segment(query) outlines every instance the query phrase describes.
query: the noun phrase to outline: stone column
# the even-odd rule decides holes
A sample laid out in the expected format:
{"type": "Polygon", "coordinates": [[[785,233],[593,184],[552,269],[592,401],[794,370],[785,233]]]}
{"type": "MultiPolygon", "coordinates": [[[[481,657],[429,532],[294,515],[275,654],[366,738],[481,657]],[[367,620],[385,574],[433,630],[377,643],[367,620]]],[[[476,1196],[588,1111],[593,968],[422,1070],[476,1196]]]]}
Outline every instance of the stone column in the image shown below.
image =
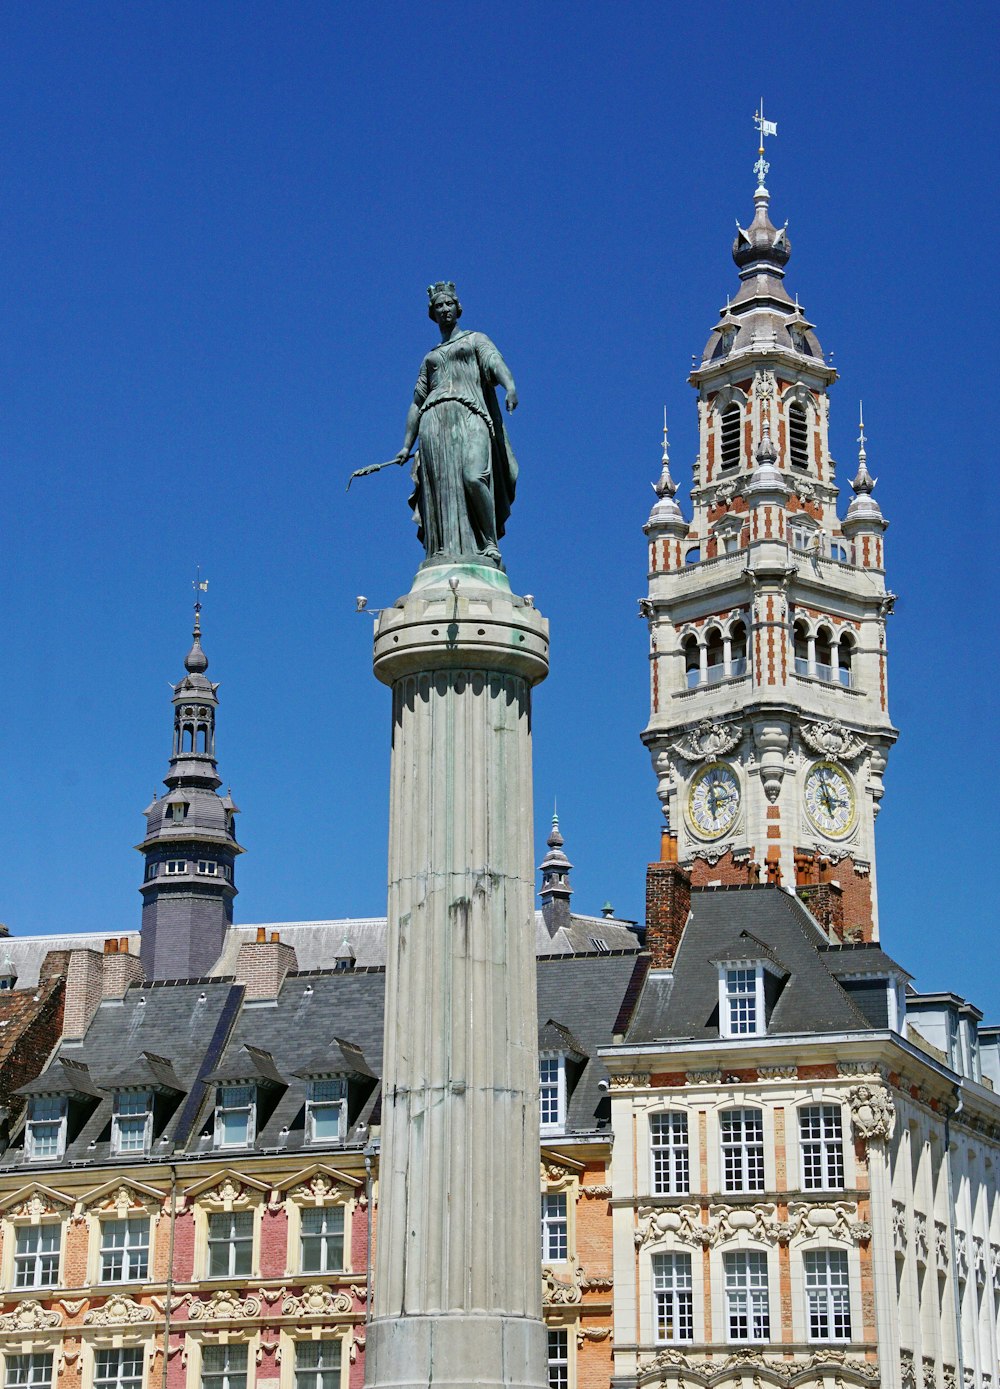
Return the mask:
{"type": "Polygon", "coordinates": [[[420,571],[410,593],[380,616],[375,637],[374,673],[393,690],[387,957],[382,1127],[373,1311],[366,1347],[366,1384],[375,1389],[427,1389],[432,1386],[539,1389],[546,1383],[545,1336],[541,1315],[538,1091],[530,691],[548,672],[548,624],[526,601],[511,594],[505,575],[485,567],[445,564],[420,571]]]}

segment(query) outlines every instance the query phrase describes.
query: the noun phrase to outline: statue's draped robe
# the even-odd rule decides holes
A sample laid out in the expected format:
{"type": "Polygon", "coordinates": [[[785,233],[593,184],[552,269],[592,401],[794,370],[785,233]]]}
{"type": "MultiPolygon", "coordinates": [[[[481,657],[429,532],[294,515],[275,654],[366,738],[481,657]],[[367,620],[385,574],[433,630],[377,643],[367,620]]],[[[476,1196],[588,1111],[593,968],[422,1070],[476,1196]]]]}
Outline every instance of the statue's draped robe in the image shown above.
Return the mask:
{"type": "Polygon", "coordinates": [[[413,469],[414,491],[409,499],[428,558],[477,559],[496,546],[510,513],[517,477],[517,464],[510,447],[496,395],[497,365],[503,361],[494,343],[482,333],[461,332],[436,347],[423,359],[413,398],[420,411],[419,450],[413,469]],[[470,505],[467,483],[478,480],[492,490],[496,524],[490,528],[470,505]]]}

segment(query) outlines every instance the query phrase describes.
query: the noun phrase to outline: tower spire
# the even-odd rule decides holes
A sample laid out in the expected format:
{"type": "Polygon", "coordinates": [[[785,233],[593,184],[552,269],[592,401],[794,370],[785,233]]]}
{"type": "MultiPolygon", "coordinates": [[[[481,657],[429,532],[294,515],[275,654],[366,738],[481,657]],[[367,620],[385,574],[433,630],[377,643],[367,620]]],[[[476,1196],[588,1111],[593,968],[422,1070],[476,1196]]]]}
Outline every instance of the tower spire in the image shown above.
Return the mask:
{"type": "Polygon", "coordinates": [[[569,900],[573,890],[569,881],[569,873],[573,866],[563,850],[564,838],[560,832],[558,815],[554,808],[551,831],[547,839],[548,851],[541,864],[542,884],[539,894],[542,900],[542,914],[551,938],[559,929],[570,925],[571,919],[569,900]]]}
{"type": "Polygon", "coordinates": [[[759,140],[758,159],[754,166],[754,171],[757,176],[757,186],[755,198],[762,197],[767,200],[769,195],[765,185],[765,180],[770,167],[764,156],[764,146],[765,136],[777,136],[777,122],[767,121],[764,117],[764,108],[763,97],[761,97],[759,106],[754,118],[754,122],[759,134],[759,140]]]}
{"type": "Polygon", "coordinates": [[[140,952],[149,979],[194,977],[207,973],[219,956],[226,928],[232,921],[235,857],[243,851],[235,839],[234,818],[238,810],[230,795],[218,796],[221,780],[216,765],[215,742],[218,685],[206,677],[209,661],[201,643],[201,595],[208,588],[198,572],[191,647],[184,660],[185,675],[172,687],[173,735],[164,797],[154,799],[144,812],[147,823],[144,839],[137,847],[145,859],[141,943],[140,952]]]}

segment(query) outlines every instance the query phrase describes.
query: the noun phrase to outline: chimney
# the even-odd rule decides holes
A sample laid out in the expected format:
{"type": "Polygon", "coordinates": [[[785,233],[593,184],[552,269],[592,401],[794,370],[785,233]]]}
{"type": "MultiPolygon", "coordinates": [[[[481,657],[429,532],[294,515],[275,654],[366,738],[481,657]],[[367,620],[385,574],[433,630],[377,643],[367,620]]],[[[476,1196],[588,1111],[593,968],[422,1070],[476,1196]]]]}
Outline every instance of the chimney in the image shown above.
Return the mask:
{"type": "Polygon", "coordinates": [[[103,955],[95,950],[79,949],[70,952],[67,970],[63,1035],[66,1040],[77,1040],[83,1038],[103,995],[103,955]]]}
{"type": "Polygon", "coordinates": [[[297,960],[294,948],[281,942],[279,932],[273,932],[269,941],[265,930],[259,927],[255,941],[241,944],[238,954],[235,969],[235,982],[244,986],[246,999],[277,998],[287,973],[297,968],[297,960]]]}
{"type": "Polygon", "coordinates": [[[815,868],[812,878],[800,883],[796,893],[817,921],[825,928],[833,941],[845,941],[843,892],[840,883],[833,877],[834,867],[828,859],[820,859],[815,868]]]}
{"type": "Polygon", "coordinates": [[[652,969],[671,969],[690,911],[691,897],[691,877],[678,863],[676,857],[676,837],[664,831],[661,841],[661,860],[648,865],[646,883],[646,947],[650,954],[652,969]]]}
{"type": "Polygon", "coordinates": [[[129,943],[127,937],[105,939],[102,960],[102,997],[122,999],[131,984],[145,979],[145,972],[138,956],[129,953],[129,943]]]}

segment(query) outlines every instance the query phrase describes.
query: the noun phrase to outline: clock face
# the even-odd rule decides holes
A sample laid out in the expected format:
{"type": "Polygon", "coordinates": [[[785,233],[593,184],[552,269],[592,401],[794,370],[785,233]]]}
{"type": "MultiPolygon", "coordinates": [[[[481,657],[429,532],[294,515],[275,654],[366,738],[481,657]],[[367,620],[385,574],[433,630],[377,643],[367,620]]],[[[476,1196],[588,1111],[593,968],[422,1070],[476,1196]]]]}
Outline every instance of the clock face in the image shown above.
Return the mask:
{"type": "Polygon", "coordinates": [[[851,830],[855,816],[855,796],[851,780],[845,771],[835,763],[828,761],[821,761],[814,764],[808,773],[805,784],[805,803],[807,815],[812,824],[826,836],[832,838],[842,837],[851,830]]]}
{"type": "Polygon", "coordinates": [[[698,835],[704,838],[718,838],[732,827],[736,819],[740,803],[740,788],[736,775],[726,763],[716,762],[703,768],[695,777],[690,788],[688,803],[688,816],[692,827],[698,835]]]}

